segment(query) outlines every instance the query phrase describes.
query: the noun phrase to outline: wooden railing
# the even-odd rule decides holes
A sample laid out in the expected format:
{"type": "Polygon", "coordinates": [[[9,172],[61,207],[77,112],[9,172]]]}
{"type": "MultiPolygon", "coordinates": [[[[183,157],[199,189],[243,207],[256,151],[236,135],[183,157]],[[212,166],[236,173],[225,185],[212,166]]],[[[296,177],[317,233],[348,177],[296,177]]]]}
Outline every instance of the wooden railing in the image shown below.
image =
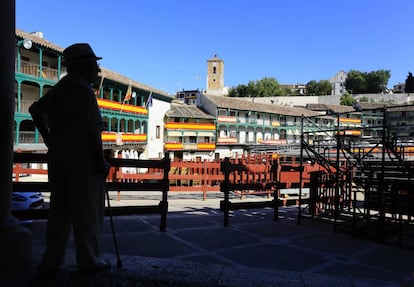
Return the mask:
{"type": "MultiPolygon", "coordinates": [[[[145,168],[159,171],[157,177],[151,176],[146,177],[150,180],[136,182],[132,181],[113,181],[114,177],[109,176],[106,185],[109,191],[121,191],[125,192],[132,191],[161,191],[161,197],[158,205],[123,206],[111,207],[111,211],[113,215],[125,215],[149,213],[158,213],[161,215],[160,230],[163,231],[166,229],[166,223],[168,208],[168,196],[169,184],[168,175],[170,168],[170,161],[167,153],[166,158],[159,160],[145,160],[123,159],[109,158],[108,160],[111,165],[113,170],[123,167],[138,168],[145,168]]],[[[16,166],[14,171],[16,180],[13,183],[13,191],[18,191],[23,192],[27,191],[52,192],[48,182],[18,181],[20,174],[29,172],[29,169],[21,167],[21,164],[45,163],[47,162],[47,154],[23,153],[14,153],[14,162],[16,166]]],[[[48,208],[27,210],[14,210],[13,215],[20,219],[34,219],[47,218],[48,208]]],[[[41,169],[32,169],[31,174],[35,173],[46,174],[45,170],[41,169]]],[[[106,215],[110,211],[106,208],[106,215]]]]}
{"type": "MultiPolygon", "coordinates": [[[[209,192],[220,192],[220,183],[224,178],[224,174],[221,169],[220,161],[186,161],[176,160],[170,162],[170,170],[168,176],[170,192],[190,192],[201,193],[203,200],[206,200],[209,192]]],[[[278,184],[281,189],[294,189],[300,187],[308,187],[309,181],[309,172],[320,169],[317,164],[304,164],[303,171],[303,179],[301,184],[300,179],[300,162],[296,159],[291,157],[287,158],[278,158],[279,166],[277,171],[278,177],[278,184]]],[[[251,172],[248,176],[242,174],[238,175],[233,179],[239,182],[261,182],[268,181],[271,176],[269,172],[272,160],[271,156],[260,155],[256,156],[243,156],[236,159],[229,159],[231,163],[243,163],[247,164],[251,172]]],[[[144,168],[125,168],[122,166],[114,166],[109,175],[108,180],[112,182],[123,183],[133,182],[137,183],[152,180],[160,180],[161,176],[162,170],[144,168]]],[[[21,165],[17,163],[14,168],[14,174],[44,174],[48,172],[42,169],[30,168],[25,168],[23,171],[21,165]]],[[[245,195],[252,193],[250,191],[240,190],[236,190],[235,195],[243,199],[245,195]]],[[[271,196],[271,191],[256,191],[264,195],[271,196]]],[[[120,201],[122,197],[121,190],[119,190],[117,199],[120,201]]],[[[14,180],[19,181],[18,175],[14,180]]]]}
{"type": "Polygon", "coordinates": [[[41,65],[26,61],[21,61],[21,65],[20,70],[19,72],[37,77],[45,78],[51,80],[57,81],[58,79],[58,70],[53,68],[45,67],[43,66],[41,70],[40,71],[40,66],[41,65]]]}

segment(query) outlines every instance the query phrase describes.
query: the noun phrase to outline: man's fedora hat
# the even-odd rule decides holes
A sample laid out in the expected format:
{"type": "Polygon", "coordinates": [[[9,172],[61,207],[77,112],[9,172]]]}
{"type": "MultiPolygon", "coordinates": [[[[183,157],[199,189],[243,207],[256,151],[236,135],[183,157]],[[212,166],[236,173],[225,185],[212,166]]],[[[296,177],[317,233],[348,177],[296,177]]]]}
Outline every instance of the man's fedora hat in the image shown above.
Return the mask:
{"type": "Polygon", "coordinates": [[[62,63],[63,65],[67,65],[73,63],[90,60],[99,60],[103,58],[101,57],[97,57],[92,49],[89,44],[85,43],[78,43],[71,45],[63,50],[63,58],[64,58],[62,63]]]}

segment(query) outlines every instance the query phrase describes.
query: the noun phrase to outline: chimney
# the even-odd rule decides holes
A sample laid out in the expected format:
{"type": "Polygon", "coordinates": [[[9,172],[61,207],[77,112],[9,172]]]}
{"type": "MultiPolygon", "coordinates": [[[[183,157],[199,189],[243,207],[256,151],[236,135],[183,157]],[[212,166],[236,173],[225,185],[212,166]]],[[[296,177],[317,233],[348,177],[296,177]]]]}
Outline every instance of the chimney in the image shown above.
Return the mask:
{"type": "Polygon", "coordinates": [[[43,32],[39,31],[35,31],[37,32],[31,32],[30,34],[32,35],[43,39],[43,32]]]}

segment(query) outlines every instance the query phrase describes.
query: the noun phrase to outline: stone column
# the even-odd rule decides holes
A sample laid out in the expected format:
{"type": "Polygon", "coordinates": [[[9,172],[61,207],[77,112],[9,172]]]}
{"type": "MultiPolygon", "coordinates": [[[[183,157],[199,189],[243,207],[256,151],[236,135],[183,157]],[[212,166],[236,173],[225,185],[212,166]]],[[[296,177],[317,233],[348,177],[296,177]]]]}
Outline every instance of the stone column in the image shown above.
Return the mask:
{"type": "Polygon", "coordinates": [[[0,124],[0,136],[1,140],[0,151],[0,278],[4,279],[8,277],[13,277],[18,278],[30,270],[32,245],[31,238],[31,232],[25,228],[21,227],[18,220],[11,215],[12,170],[13,160],[13,141],[14,113],[14,92],[15,78],[14,80],[15,48],[16,39],[15,32],[15,0],[3,0],[0,5],[0,48],[0,124]],[[19,273],[19,277],[15,276],[19,273]]]}

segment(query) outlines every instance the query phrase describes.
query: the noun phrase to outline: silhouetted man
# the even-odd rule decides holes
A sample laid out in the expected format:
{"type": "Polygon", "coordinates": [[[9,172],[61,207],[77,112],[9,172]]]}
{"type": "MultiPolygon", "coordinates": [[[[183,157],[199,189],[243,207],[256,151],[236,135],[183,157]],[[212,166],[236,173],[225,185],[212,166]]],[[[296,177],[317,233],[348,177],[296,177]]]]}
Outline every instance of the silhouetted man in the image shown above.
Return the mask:
{"type": "Polygon", "coordinates": [[[91,85],[96,79],[100,68],[96,62],[102,58],[97,57],[89,45],[84,43],[68,46],[63,52],[63,63],[67,68],[67,75],[60,80],[46,95],[42,97],[29,108],[35,124],[48,148],[48,173],[51,186],[50,210],[47,227],[47,235],[46,250],[38,269],[40,276],[52,276],[64,262],[66,247],[72,226],[76,249],[77,263],[78,270],[87,273],[109,268],[109,264],[99,259],[100,251],[100,239],[104,214],[105,195],[104,182],[109,166],[103,157],[101,134],[103,125],[101,115],[91,85]]]}

